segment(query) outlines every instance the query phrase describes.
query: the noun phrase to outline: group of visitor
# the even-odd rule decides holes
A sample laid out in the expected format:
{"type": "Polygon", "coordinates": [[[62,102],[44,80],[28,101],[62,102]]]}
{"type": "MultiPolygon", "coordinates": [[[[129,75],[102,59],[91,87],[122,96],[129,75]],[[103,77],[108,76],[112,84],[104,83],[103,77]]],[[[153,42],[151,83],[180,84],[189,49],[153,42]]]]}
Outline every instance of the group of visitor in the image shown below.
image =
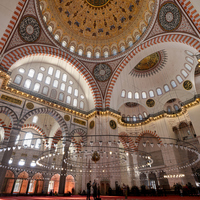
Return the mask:
{"type": "Polygon", "coordinates": [[[93,196],[94,200],[96,200],[100,198],[100,185],[98,184],[97,183],[95,179],[94,181],[91,185],[91,181],[90,180],[87,184],[87,200],[90,200],[91,190],[91,186],[93,190],[93,196]]]}

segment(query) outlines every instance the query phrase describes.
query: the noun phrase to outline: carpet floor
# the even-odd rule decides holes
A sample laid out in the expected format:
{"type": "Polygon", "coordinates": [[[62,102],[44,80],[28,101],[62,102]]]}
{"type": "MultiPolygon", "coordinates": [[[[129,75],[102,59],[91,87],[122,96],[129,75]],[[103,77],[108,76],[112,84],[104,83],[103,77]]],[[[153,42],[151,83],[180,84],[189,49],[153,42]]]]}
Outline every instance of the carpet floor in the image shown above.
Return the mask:
{"type": "MultiPolygon", "coordinates": [[[[87,198],[82,196],[78,196],[64,197],[59,197],[41,196],[9,196],[5,197],[0,197],[0,200],[86,200],[87,198]]],[[[133,196],[135,197],[128,197],[128,200],[179,200],[200,200],[200,197],[196,196],[187,196],[183,197],[177,196],[169,196],[149,197],[137,197],[133,196]]],[[[125,197],[117,196],[119,197],[113,196],[101,196],[101,200],[125,200],[125,197]]],[[[93,200],[93,198],[90,198],[90,200],[93,200]]]]}

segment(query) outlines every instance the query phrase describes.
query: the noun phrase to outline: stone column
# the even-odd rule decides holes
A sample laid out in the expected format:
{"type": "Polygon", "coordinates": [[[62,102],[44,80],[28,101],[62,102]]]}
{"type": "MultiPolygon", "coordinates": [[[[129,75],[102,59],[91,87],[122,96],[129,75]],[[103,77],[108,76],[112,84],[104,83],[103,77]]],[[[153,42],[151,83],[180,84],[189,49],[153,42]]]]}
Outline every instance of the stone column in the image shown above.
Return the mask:
{"type": "Polygon", "coordinates": [[[65,189],[66,176],[67,170],[67,165],[64,161],[65,158],[68,158],[68,152],[70,144],[70,142],[67,142],[65,145],[65,151],[63,157],[62,164],[62,168],[60,178],[59,189],[59,193],[60,195],[64,195],[65,189]]]}
{"type": "MultiPolygon", "coordinates": [[[[8,166],[8,162],[12,155],[13,151],[12,147],[15,146],[15,142],[18,134],[19,134],[19,130],[16,130],[12,129],[10,134],[10,138],[8,143],[7,146],[7,147],[11,147],[12,148],[8,151],[7,149],[4,153],[1,164],[7,166],[8,166]]],[[[2,188],[4,181],[5,176],[6,174],[7,168],[1,168],[0,173],[0,193],[2,192],[2,188]]]]}

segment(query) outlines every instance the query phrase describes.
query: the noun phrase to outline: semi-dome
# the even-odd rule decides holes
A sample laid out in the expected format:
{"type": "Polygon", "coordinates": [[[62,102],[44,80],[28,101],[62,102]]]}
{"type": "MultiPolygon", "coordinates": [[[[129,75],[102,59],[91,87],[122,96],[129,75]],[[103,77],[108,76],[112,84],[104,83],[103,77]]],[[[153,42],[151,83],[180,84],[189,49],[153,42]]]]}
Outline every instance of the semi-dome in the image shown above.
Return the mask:
{"type": "Polygon", "coordinates": [[[72,52],[76,52],[81,56],[94,57],[98,58],[102,57],[106,57],[117,54],[124,51],[135,43],[138,42],[141,36],[146,30],[151,18],[154,6],[155,0],[144,0],[142,1],[138,0],[134,1],[130,0],[123,1],[115,0],[101,0],[97,1],[91,0],[75,0],[77,1],[62,0],[58,1],[54,0],[40,0],[40,6],[42,10],[43,19],[47,24],[49,31],[53,33],[55,39],[72,52]]]}

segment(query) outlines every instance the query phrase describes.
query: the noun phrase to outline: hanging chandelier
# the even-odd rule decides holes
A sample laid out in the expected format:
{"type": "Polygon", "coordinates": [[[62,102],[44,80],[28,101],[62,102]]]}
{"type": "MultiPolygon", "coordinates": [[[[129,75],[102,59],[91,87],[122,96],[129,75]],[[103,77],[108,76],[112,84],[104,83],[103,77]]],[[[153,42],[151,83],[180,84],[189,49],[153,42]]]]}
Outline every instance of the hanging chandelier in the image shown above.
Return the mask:
{"type": "Polygon", "coordinates": [[[92,154],[92,156],[91,160],[95,162],[95,163],[99,161],[100,160],[100,156],[98,152],[97,151],[93,151],[95,152],[92,154]]]}

